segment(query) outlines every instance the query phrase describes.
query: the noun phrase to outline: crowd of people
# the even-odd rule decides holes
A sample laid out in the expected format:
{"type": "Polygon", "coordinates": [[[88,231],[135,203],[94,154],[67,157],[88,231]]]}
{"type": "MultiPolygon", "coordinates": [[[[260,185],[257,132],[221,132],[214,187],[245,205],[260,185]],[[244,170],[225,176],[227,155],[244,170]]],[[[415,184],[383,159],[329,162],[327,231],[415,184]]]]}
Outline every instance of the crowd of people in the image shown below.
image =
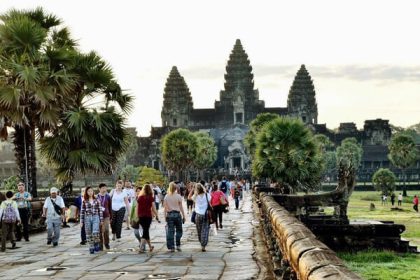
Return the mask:
{"type": "MultiPolygon", "coordinates": [[[[229,201],[234,202],[235,209],[239,209],[239,202],[243,197],[243,193],[251,188],[249,181],[241,180],[228,180],[224,177],[221,181],[204,182],[172,182],[165,188],[153,183],[147,183],[142,186],[135,186],[129,181],[118,180],[110,191],[107,185],[102,183],[96,188],[89,186],[81,189],[81,193],[74,202],[75,206],[74,221],[79,221],[80,229],[81,245],[87,245],[90,254],[111,248],[110,241],[120,242],[123,228],[129,230],[133,229],[134,237],[139,243],[139,253],[153,252],[154,247],[151,241],[150,230],[153,219],[160,224],[159,209],[163,209],[161,216],[165,218],[166,245],[169,252],[181,251],[181,240],[183,233],[183,224],[187,221],[195,224],[199,243],[202,251],[206,252],[211,224],[215,224],[215,230],[223,230],[223,214],[229,211],[229,201]],[[184,200],[186,204],[186,212],[184,208],[184,200]]],[[[12,244],[12,248],[16,247],[16,242],[23,238],[29,243],[29,232],[28,228],[32,196],[25,189],[25,184],[20,181],[16,195],[9,190],[6,194],[6,199],[0,206],[0,215],[2,223],[2,243],[1,250],[5,251],[7,238],[12,244]]],[[[64,200],[59,194],[59,189],[51,188],[42,208],[42,217],[46,218],[47,230],[47,245],[58,246],[62,224],[66,219],[66,209],[64,200]]]]}

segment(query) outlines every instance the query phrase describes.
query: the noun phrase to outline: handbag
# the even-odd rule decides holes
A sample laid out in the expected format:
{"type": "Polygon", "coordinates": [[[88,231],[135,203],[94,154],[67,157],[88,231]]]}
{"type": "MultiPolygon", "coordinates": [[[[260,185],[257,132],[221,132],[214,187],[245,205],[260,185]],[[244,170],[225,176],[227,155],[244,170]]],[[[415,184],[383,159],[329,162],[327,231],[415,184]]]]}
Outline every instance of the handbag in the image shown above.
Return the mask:
{"type": "Polygon", "coordinates": [[[206,198],[208,205],[206,212],[207,217],[209,224],[213,224],[214,222],[214,213],[213,209],[208,200],[207,193],[205,193],[206,198]]]}
{"type": "Polygon", "coordinates": [[[196,214],[195,210],[194,212],[193,210],[191,217],[191,222],[195,224],[196,214]]]}

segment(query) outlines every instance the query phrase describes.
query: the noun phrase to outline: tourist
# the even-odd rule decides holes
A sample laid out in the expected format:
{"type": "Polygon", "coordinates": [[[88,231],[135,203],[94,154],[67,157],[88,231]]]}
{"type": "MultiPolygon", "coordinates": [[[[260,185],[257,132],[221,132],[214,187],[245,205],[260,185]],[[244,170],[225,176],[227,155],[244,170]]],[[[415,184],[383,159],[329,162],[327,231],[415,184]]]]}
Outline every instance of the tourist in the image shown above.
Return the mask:
{"type": "Polygon", "coordinates": [[[205,252],[208,241],[208,238],[210,226],[209,220],[207,214],[207,210],[209,206],[209,202],[211,199],[210,195],[206,193],[203,185],[198,182],[195,186],[194,195],[193,193],[192,198],[195,203],[195,210],[196,214],[195,221],[197,232],[198,238],[201,245],[202,251],[205,252]]]}
{"type": "Polygon", "coordinates": [[[419,202],[418,197],[419,196],[415,195],[413,201],[413,208],[417,213],[418,211],[418,206],[419,202]]]}
{"type": "Polygon", "coordinates": [[[211,199],[210,203],[213,208],[214,212],[214,220],[216,225],[216,229],[222,229],[223,227],[222,222],[223,218],[222,217],[226,207],[228,205],[227,198],[223,192],[219,189],[218,188],[217,184],[213,184],[213,191],[211,195],[211,199]]]}
{"type": "MultiPolygon", "coordinates": [[[[125,184],[124,193],[127,195],[128,201],[129,206],[128,209],[131,209],[132,202],[135,198],[136,200],[136,194],[130,181],[126,181],[125,184]]],[[[129,211],[126,211],[125,214],[124,219],[126,222],[126,230],[129,230],[130,228],[130,215],[129,211]]]]}
{"type": "Polygon", "coordinates": [[[21,220],[21,224],[20,225],[16,227],[16,241],[21,241],[22,235],[22,227],[23,229],[23,237],[25,241],[29,241],[29,231],[28,231],[31,208],[32,195],[28,192],[25,191],[25,185],[23,182],[19,182],[17,186],[18,186],[18,192],[15,194],[14,199],[16,200],[21,220]]]}
{"type": "Polygon", "coordinates": [[[182,224],[185,223],[185,215],[182,203],[182,197],[177,193],[176,189],[176,185],[174,182],[170,182],[168,189],[167,194],[164,199],[163,206],[164,204],[164,214],[166,218],[167,225],[166,238],[167,243],[167,247],[170,252],[175,252],[175,244],[177,251],[181,251],[181,239],[183,232],[182,224]],[[174,243],[174,238],[176,235],[175,241],[174,243]]]}
{"type": "Polygon", "coordinates": [[[20,216],[17,203],[12,200],[13,196],[13,192],[7,190],[6,195],[6,200],[1,203],[0,208],[0,217],[2,229],[1,246],[1,250],[3,253],[6,249],[6,240],[9,239],[12,245],[12,249],[16,247],[14,231],[15,231],[15,225],[16,221],[19,225],[21,219],[20,216]]]}
{"type": "Polygon", "coordinates": [[[91,254],[100,250],[99,241],[100,243],[100,237],[99,235],[100,231],[100,227],[103,221],[103,215],[101,209],[101,202],[95,197],[94,192],[92,187],[88,186],[85,191],[84,199],[83,200],[81,209],[80,222],[81,226],[84,225],[86,234],[89,244],[89,250],[91,254]]]}
{"type": "Polygon", "coordinates": [[[219,185],[219,189],[226,195],[229,195],[228,190],[229,192],[230,187],[226,177],[224,176],[222,179],[222,180],[219,185]]]}
{"type": "Polygon", "coordinates": [[[145,243],[143,246],[141,243],[141,238],[143,231],[141,225],[140,227],[137,211],[138,213],[138,209],[137,204],[138,206],[137,200],[139,196],[142,189],[142,187],[136,187],[136,198],[133,200],[131,208],[130,217],[131,227],[133,228],[135,237],[138,240],[139,244],[139,249],[144,251],[145,249],[145,243]]]}
{"type": "Polygon", "coordinates": [[[191,197],[192,197],[194,190],[194,184],[192,182],[188,182],[185,196],[187,205],[187,214],[192,213],[192,209],[193,209],[194,202],[191,197]]]}
{"type": "MultiPolygon", "coordinates": [[[[77,208],[77,212],[76,216],[78,217],[79,221],[80,222],[80,215],[83,199],[85,192],[85,188],[81,188],[81,192],[79,196],[76,197],[75,201],[75,205],[77,208]]],[[[87,241],[86,238],[86,234],[85,230],[84,225],[83,223],[80,223],[81,225],[80,236],[81,236],[81,240],[80,245],[86,245],[87,241]]]]}
{"type": "Polygon", "coordinates": [[[53,244],[54,247],[58,245],[59,240],[60,236],[60,229],[62,220],[64,216],[64,210],[65,206],[64,201],[61,196],[58,196],[58,188],[52,187],[50,191],[50,196],[46,199],[44,203],[42,217],[46,217],[47,225],[47,245],[53,244]]]}
{"type": "Polygon", "coordinates": [[[235,209],[238,210],[239,208],[239,206],[240,192],[237,186],[235,186],[233,190],[233,196],[235,203],[235,209]]]}
{"type": "Polygon", "coordinates": [[[111,227],[113,236],[112,239],[114,242],[115,240],[120,241],[123,222],[126,211],[130,211],[127,194],[123,192],[122,185],[123,184],[121,180],[118,180],[115,185],[115,189],[113,189],[111,193],[112,202],[112,206],[111,227]]]}
{"type": "Polygon", "coordinates": [[[110,249],[109,240],[109,233],[110,221],[112,210],[112,200],[110,196],[107,192],[107,185],[103,183],[99,184],[99,192],[97,197],[100,202],[103,219],[103,222],[101,227],[100,228],[100,250],[103,250],[103,248],[110,249]]]}
{"type": "Polygon", "coordinates": [[[399,193],[398,198],[398,206],[402,206],[403,197],[401,193],[399,193]]]}
{"type": "Polygon", "coordinates": [[[395,197],[396,197],[394,193],[392,193],[391,196],[391,203],[393,207],[395,203],[395,197]]]}
{"type": "Polygon", "coordinates": [[[153,190],[155,202],[155,206],[157,213],[159,210],[159,206],[161,202],[161,196],[162,192],[160,187],[156,184],[154,184],[153,190]]]}
{"type": "Polygon", "coordinates": [[[138,210],[138,214],[139,222],[143,230],[141,242],[141,248],[140,253],[146,252],[142,247],[147,243],[149,247],[149,251],[152,252],[154,248],[151,244],[150,238],[149,231],[153,216],[154,215],[157,217],[158,214],[155,207],[153,191],[150,184],[146,184],[142,189],[139,196],[137,200],[138,206],[137,205],[138,210]]]}
{"type": "Polygon", "coordinates": [[[382,205],[386,205],[387,203],[387,195],[384,193],[382,196],[382,205]]]}

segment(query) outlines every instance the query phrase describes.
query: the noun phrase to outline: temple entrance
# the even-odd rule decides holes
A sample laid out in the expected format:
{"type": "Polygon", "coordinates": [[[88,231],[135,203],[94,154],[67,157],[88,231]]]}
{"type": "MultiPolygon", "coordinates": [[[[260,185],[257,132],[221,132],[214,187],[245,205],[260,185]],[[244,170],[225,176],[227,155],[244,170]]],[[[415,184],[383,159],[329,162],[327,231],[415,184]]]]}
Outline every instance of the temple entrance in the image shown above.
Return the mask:
{"type": "Polygon", "coordinates": [[[241,161],[242,161],[241,157],[233,157],[232,160],[233,166],[231,167],[235,168],[239,169],[237,170],[241,169],[242,165],[241,167],[241,161]]]}

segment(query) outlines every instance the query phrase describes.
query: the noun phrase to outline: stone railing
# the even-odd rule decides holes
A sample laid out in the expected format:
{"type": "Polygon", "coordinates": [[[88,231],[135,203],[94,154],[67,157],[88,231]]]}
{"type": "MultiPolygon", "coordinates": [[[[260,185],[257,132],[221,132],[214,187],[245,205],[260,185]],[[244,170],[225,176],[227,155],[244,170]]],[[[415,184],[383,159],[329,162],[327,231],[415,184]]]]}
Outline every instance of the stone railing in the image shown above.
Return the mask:
{"type": "Polygon", "coordinates": [[[326,245],[319,241],[313,233],[303,224],[285,209],[281,206],[267,193],[261,192],[259,195],[259,204],[261,208],[261,213],[263,221],[263,227],[269,252],[272,258],[274,271],[278,279],[306,279],[310,280],[327,279],[363,279],[348,269],[340,258],[330,249],[326,245]]]}

